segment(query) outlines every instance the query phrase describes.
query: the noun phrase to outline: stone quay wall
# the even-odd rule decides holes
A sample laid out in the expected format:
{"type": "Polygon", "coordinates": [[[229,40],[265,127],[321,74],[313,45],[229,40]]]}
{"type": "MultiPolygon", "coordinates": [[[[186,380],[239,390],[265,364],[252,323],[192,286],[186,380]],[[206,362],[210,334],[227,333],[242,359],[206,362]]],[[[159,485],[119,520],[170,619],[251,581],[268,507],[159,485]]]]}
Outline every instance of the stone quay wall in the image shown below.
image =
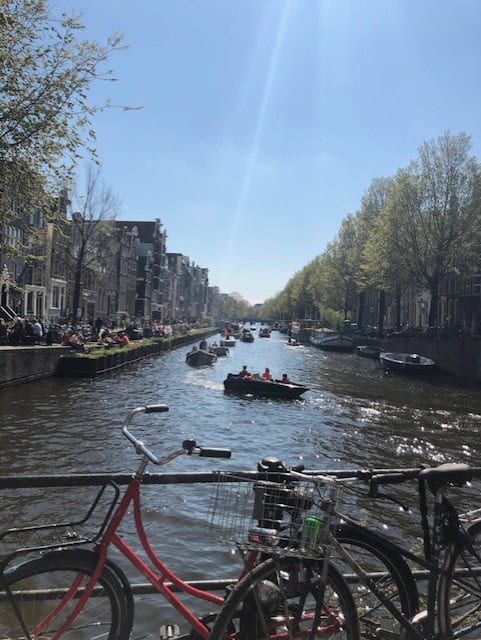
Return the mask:
{"type": "Polygon", "coordinates": [[[133,363],[147,357],[185,345],[197,342],[211,335],[218,333],[217,329],[210,328],[203,331],[197,331],[191,334],[179,335],[164,339],[153,339],[151,344],[135,346],[135,341],[133,347],[113,353],[102,349],[102,353],[95,357],[79,354],[73,354],[71,348],[59,345],[23,347],[0,347],[0,387],[27,382],[56,375],[66,377],[74,376],[93,377],[133,363]]]}
{"type": "Polygon", "coordinates": [[[0,387],[27,382],[55,375],[61,354],[70,353],[70,348],[57,345],[52,346],[4,347],[0,347],[0,387]]]}

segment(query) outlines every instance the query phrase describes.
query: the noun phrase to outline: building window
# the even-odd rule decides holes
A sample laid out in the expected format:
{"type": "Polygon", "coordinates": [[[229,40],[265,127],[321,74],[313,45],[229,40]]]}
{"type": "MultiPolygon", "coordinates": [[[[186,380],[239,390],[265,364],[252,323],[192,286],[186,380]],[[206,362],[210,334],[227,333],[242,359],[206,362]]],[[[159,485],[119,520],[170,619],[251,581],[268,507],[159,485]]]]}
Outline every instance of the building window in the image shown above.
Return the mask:
{"type": "Polygon", "coordinates": [[[472,294],[475,295],[479,297],[481,294],[481,275],[477,275],[472,278],[472,294]]]}
{"type": "Polygon", "coordinates": [[[53,286],[52,297],[52,307],[56,309],[60,309],[60,288],[57,286],[53,286]]]}

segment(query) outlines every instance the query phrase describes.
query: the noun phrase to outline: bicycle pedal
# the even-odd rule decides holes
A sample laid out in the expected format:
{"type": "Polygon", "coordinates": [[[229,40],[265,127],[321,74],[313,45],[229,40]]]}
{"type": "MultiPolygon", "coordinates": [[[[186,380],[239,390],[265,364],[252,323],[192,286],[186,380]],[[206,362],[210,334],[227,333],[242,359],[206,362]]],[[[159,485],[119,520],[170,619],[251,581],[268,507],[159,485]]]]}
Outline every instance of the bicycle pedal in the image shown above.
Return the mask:
{"type": "Polygon", "coordinates": [[[159,640],[171,640],[180,636],[180,627],[175,624],[164,624],[160,626],[159,633],[159,640]]]}

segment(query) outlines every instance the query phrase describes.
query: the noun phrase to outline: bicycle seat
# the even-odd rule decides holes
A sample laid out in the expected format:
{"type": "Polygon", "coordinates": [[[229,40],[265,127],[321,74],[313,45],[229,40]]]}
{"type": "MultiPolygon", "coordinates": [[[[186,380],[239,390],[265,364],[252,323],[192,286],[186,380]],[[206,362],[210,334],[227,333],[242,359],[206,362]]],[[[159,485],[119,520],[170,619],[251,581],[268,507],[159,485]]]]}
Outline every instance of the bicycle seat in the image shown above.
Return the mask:
{"type": "Polygon", "coordinates": [[[468,464],[462,463],[446,463],[434,468],[429,468],[422,470],[419,474],[419,478],[427,481],[431,490],[444,486],[451,485],[461,487],[473,478],[473,470],[468,464]]]}

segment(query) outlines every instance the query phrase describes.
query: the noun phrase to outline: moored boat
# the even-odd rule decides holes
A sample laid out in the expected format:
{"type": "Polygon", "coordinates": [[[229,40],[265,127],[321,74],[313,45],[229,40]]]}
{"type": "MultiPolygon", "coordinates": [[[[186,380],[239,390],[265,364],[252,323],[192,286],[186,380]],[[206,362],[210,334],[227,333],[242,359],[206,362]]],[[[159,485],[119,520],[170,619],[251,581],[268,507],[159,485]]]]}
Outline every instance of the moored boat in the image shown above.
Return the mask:
{"type": "Polygon", "coordinates": [[[382,367],[387,371],[392,371],[406,373],[413,373],[417,374],[422,373],[430,373],[436,369],[436,362],[433,360],[415,353],[403,353],[381,352],[379,357],[382,367]]]}
{"type": "Polygon", "coordinates": [[[256,376],[249,378],[230,373],[224,381],[224,387],[226,391],[257,396],[269,397],[287,399],[297,399],[310,388],[294,383],[283,383],[280,381],[268,381],[256,376]]]}
{"type": "Polygon", "coordinates": [[[315,330],[311,333],[310,340],[311,344],[321,349],[326,350],[342,352],[346,352],[353,351],[355,346],[353,338],[344,334],[341,332],[323,328],[315,330]]]}
{"type": "Polygon", "coordinates": [[[374,347],[369,345],[359,345],[355,348],[358,355],[365,358],[378,359],[382,350],[378,347],[374,347]]]}
{"type": "Polygon", "coordinates": [[[186,354],[186,361],[189,365],[194,366],[198,366],[209,365],[214,364],[217,360],[217,355],[208,351],[197,347],[193,347],[191,351],[186,354]]]}

